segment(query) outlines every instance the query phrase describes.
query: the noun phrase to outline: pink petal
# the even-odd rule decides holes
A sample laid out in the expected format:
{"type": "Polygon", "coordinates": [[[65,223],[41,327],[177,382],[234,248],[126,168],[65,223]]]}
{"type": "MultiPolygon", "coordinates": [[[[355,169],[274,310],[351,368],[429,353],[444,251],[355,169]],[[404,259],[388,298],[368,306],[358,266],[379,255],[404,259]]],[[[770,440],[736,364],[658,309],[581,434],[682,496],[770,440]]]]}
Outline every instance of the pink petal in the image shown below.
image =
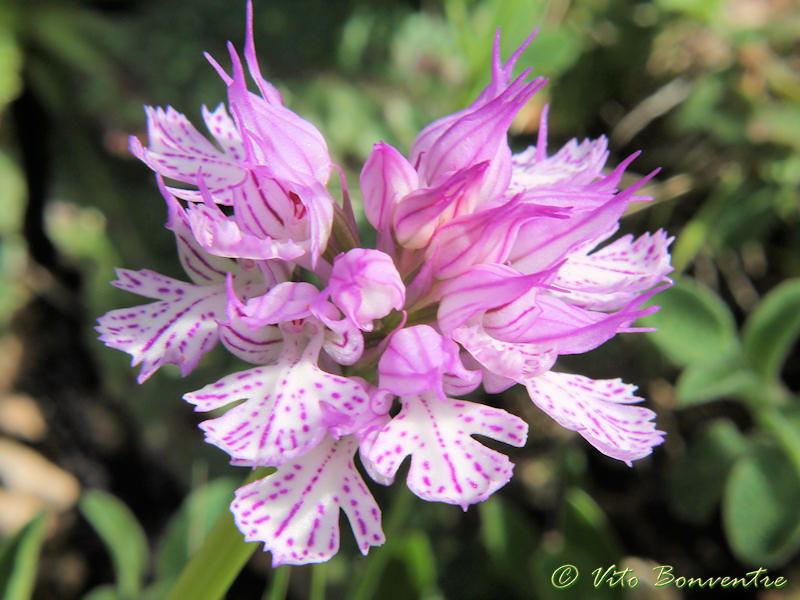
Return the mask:
{"type": "Polygon", "coordinates": [[[663,432],[655,430],[655,413],[643,407],[631,405],[642,400],[633,394],[636,388],[619,380],[593,380],[577,375],[550,372],[527,380],[526,386],[533,402],[565,428],[578,432],[604,454],[628,463],[649,455],[653,447],[663,442],[663,432]]]}
{"type": "Polygon", "coordinates": [[[261,238],[243,231],[233,219],[226,217],[219,208],[207,201],[203,204],[194,204],[189,206],[187,217],[194,237],[207,252],[220,256],[261,260],[280,258],[284,260],[292,260],[304,254],[306,250],[292,240],[283,241],[267,238],[261,238]]]}
{"type": "Polygon", "coordinates": [[[271,551],[273,567],[283,564],[303,564],[325,562],[337,552],[339,545],[339,509],[344,510],[351,524],[359,549],[365,556],[370,547],[384,544],[385,537],[381,527],[380,510],[353,464],[353,456],[357,446],[356,438],[349,436],[336,441],[328,437],[312,451],[301,458],[282,467],[269,477],[251,483],[237,490],[231,508],[237,526],[243,533],[247,542],[263,542],[265,551],[271,551]]]}
{"type": "Polygon", "coordinates": [[[132,366],[143,364],[137,379],[141,384],[164,364],[171,363],[179,366],[182,375],[186,375],[196,367],[201,356],[212,349],[219,339],[217,321],[223,317],[225,304],[225,289],[224,285],[212,286],[200,286],[181,282],[148,270],[133,271],[118,269],[118,280],[112,283],[118,287],[147,297],[164,299],[159,302],[111,311],[99,318],[96,329],[100,334],[99,339],[109,347],[129,353],[132,357],[132,366]]]}
{"type": "Polygon", "coordinates": [[[503,265],[477,265],[457,277],[446,282],[440,288],[440,303],[437,314],[438,324],[442,332],[447,335],[453,330],[466,322],[474,315],[492,308],[510,303],[524,294],[542,281],[543,277],[538,274],[530,275],[523,275],[511,268],[503,265]]]}
{"type": "Polygon", "coordinates": [[[220,326],[219,331],[221,343],[235,356],[240,359],[253,364],[268,364],[274,362],[278,357],[282,349],[283,334],[277,326],[268,326],[254,329],[246,325],[239,318],[235,318],[220,326]]]}
{"type": "Polygon", "coordinates": [[[512,174],[510,190],[515,192],[533,188],[550,187],[555,185],[582,186],[591,183],[602,174],[602,169],[608,158],[608,142],[604,135],[595,140],[584,140],[579,144],[576,139],[571,140],[554,156],[542,159],[538,155],[539,151],[538,147],[531,147],[512,157],[512,174]]]}
{"type": "Polygon", "coordinates": [[[305,318],[310,315],[310,306],[321,293],[313,284],[302,282],[283,282],[274,286],[265,294],[250,298],[244,303],[239,300],[231,288],[229,290],[227,308],[227,313],[231,318],[235,317],[254,329],[283,322],[305,318]]]}
{"type": "Polygon", "coordinates": [[[435,254],[429,250],[437,279],[452,278],[462,274],[475,264],[488,263],[504,263],[515,242],[520,228],[526,223],[534,219],[558,218],[560,213],[549,207],[536,205],[514,199],[505,204],[462,217],[442,225],[436,232],[435,239],[438,243],[435,254]]]}
{"type": "Polygon", "coordinates": [[[364,199],[364,209],[367,218],[376,230],[381,231],[387,230],[391,224],[394,209],[400,199],[407,195],[418,187],[418,175],[410,163],[393,147],[383,142],[378,142],[374,147],[361,172],[360,179],[361,189],[364,199]]]}
{"type": "Polygon", "coordinates": [[[175,235],[179,258],[184,270],[194,283],[205,285],[224,283],[227,273],[235,269],[235,263],[229,259],[212,255],[205,251],[201,245],[195,239],[185,210],[164,184],[161,177],[157,175],[157,182],[168,207],[168,219],[166,225],[175,235]]]}
{"type": "Polygon", "coordinates": [[[513,466],[505,455],[487,448],[470,436],[474,434],[482,435],[520,447],[524,445],[527,435],[527,425],[520,419],[502,410],[468,402],[436,397],[432,392],[421,396],[407,396],[402,399],[403,407],[400,413],[378,433],[367,455],[377,473],[388,479],[393,478],[406,456],[412,455],[407,481],[409,489],[422,499],[460,505],[465,509],[469,505],[486,499],[510,479],[513,466]]]}
{"type": "Polygon", "coordinates": [[[555,287],[568,291],[564,292],[553,291],[558,296],[572,304],[596,310],[614,310],[622,307],[631,301],[640,293],[664,281],[668,273],[672,270],[668,248],[673,238],[668,238],[665,232],[660,230],[653,235],[645,234],[634,241],[631,235],[625,236],[600,250],[588,255],[581,253],[571,255],[560,269],[553,283],[555,287]]]}
{"type": "Polygon", "coordinates": [[[466,207],[474,204],[473,198],[478,195],[485,174],[490,165],[489,161],[485,161],[454,173],[438,182],[433,187],[419,189],[401,199],[394,212],[394,229],[398,242],[407,248],[416,249],[425,247],[430,241],[439,225],[461,212],[469,212],[466,207]]]}
{"type": "Polygon", "coordinates": [[[497,393],[517,382],[523,382],[526,378],[539,375],[552,368],[557,357],[555,349],[539,344],[531,344],[502,341],[489,335],[479,323],[469,323],[452,331],[452,338],[463,346],[491,376],[484,374],[484,387],[488,393],[497,393]]]}
{"type": "Polygon", "coordinates": [[[197,130],[184,115],[169,107],[165,110],[161,108],[145,107],[148,120],[148,147],[144,148],[137,138],[132,137],[130,141],[131,152],[156,172],[167,178],[195,185],[198,172],[202,170],[204,179],[212,195],[236,185],[243,180],[245,173],[234,157],[222,152],[202,135],[197,130]]]}
{"type": "Polygon", "coordinates": [[[659,310],[656,306],[640,308],[646,301],[664,287],[654,289],[639,295],[623,309],[611,314],[588,310],[568,304],[553,296],[546,294],[538,294],[534,303],[529,303],[530,298],[526,296],[496,311],[488,313],[483,320],[486,331],[495,338],[512,342],[522,342],[545,349],[553,349],[559,354],[583,353],[597,347],[621,331],[626,331],[635,320],[659,310]]]}
{"type": "Polygon", "coordinates": [[[325,339],[323,349],[338,365],[353,365],[362,357],[364,350],[364,339],[361,331],[356,324],[347,318],[338,319],[338,311],[329,301],[322,304],[317,304],[312,311],[326,326],[325,339]]]}
{"type": "Polygon", "coordinates": [[[390,313],[392,309],[399,310],[403,308],[405,297],[405,287],[392,259],[386,254],[375,249],[355,248],[339,255],[335,259],[328,287],[332,300],[356,326],[365,331],[373,331],[373,321],[384,317],[390,313]]]}
{"type": "Polygon", "coordinates": [[[442,336],[431,327],[426,325],[419,325],[398,330],[392,337],[389,345],[381,357],[378,365],[379,379],[379,387],[400,396],[434,391],[442,398],[445,394],[444,382],[451,389],[474,389],[480,383],[480,372],[467,370],[461,362],[457,345],[442,336]],[[446,374],[450,374],[454,379],[443,380],[446,374]]]}
{"type": "Polygon", "coordinates": [[[221,448],[240,464],[249,464],[255,466],[278,466],[307,453],[321,441],[326,433],[322,403],[345,416],[354,416],[367,405],[368,395],[358,380],[333,375],[320,370],[315,363],[321,339],[306,348],[301,356],[296,356],[297,347],[291,347],[292,341],[288,341],[283,354],[275,365],[256,368],[230,375],[197,391],[185,395],[184,399],[197,406],[196,410],[206,411],[221,407],[237,400],[246,399],[243,403],[231,408],[221,417],[203,422],[200,426],[206,434],[206,441],[221,448]]]}
{"type": "Polygon", "coordinates": [[[409,159],[417,168],[422,184],[435,185],[439,178],[488,160],[490,165],[481,189],[481,195],[485,198],[491,198],[506,191],[511,177],[511,153],[507,141],[507,130],[520,108],[545,83],[541,78],[529,83],[523,82],[529,71],[526,71],[495,98],[449,122],[444,118],[448,124],[435,139],[428,138],[430,145],[419,143],[428,129],[440,130],[439,121],[429,125],[412,146],[409,159]]]}
{"type": "MultiPolygon", "coordinates": [[[[248,91],[244,71],[239,57],[230,44],[229,50],[233,64],[233,80],[228,88],[229,106],[239,126],[248,155],[248,160],[253,164],[268,165],[275,178],[284,181],[308,184],[315,180],[324,185],[330,177],[332,164],[325,141],[316,127],[270,97],[264,99],[248,91]]],[[[255,61],[248,63],[253,74],[255,61]]]]}
{"type": "MultiPolygon", "coordinates": [[[[619,220],[637,190],[656,173],[654,172],[620,193],[613,195],[613,190],[608,193],[608,201],[596,208],[592,207],[588,210],[576,210],[570,218],[561,220],[544,219],[531,221],[522,226],[515,245],[509,256],[512,265],[523,273],[533,273],[552,267],[578,248],[596,244],[607,238],[617,230],[619,220]]],[[[621,176],[621,171],[616,171],[605,179],[614,180],[621,176]]]]}

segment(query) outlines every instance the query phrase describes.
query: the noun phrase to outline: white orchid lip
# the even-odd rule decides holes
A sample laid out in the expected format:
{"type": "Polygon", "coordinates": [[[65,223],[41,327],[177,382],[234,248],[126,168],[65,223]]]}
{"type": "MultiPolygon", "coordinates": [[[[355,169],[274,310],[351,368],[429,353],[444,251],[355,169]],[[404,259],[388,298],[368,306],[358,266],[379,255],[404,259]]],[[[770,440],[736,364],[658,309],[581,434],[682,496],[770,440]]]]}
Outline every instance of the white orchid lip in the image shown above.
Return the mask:
{"type": "Polygon", "coordinates": [[[218,342],[250,366],[183,396],[200,411],[220,411],[200,425],[207,441],[228,454],[234,466],[277,466],[275,474],[237,489],[230,511],[246,540],[263,542],[275,565],[322,562],[339,550],[339,510],[346,512],[361,553],[384,542],[380,510],[353,461],[357,451],[369,479],[380,485],[391,485],[402,462],[411,461],[406,484],[419,498],[467,507],[484,500],[510,480],[514,466],[506,455],[473,439],[475,434],[518,447],[525,444],[528,424],[505,410],[458,398],[479,388],[495,394],[517,383],[525,387],[534,405],[608,456],[629,464],[650,454],[664,438],[632,386],[617,379],[599,380],[551,371],[559,355],[587,352],[621,332],[636,331],[635,320],[658,309],[644,304],[670,283],[669,238],[664,231],[612,240],[626,207],[651,174],[626,190],[617,189],[633,154],[605,176],[607,139],[571,141],[552,156],[547,155],[547,108],[543,111],[536,145],[514,156],[506,134],[514,115],[546,81],[512,73],[530,38],[503,64],[496,35],[490,83],[470,106],[424,127],[406,156],[384,142],[376,143],[359,176],[366,218],[376,230],[376,248],[361,247],[344,175],[341,207],[326,190],[333,166],[324,138],[314,126],[285,107],[279,91],[261,76],[254,47],[252,5],[248,2],[244,62],[230,43],[231,73],[209,58],[227,88],[228,102],[202,114],[213,143],[174,108],[147,108],[148,145],[132,137],[131,152],[155,171],[187,283],[147,270],[117,270],[116,286],[156,301],[110,312],[97,321],[101,342],[130,354],[141,383],[167,363],[176,364],[186,376],[218,342]],[[258,92],[248,91],[245,64],[258,92]],[[163,177],[181,184],[168,188],[163,177]]]}

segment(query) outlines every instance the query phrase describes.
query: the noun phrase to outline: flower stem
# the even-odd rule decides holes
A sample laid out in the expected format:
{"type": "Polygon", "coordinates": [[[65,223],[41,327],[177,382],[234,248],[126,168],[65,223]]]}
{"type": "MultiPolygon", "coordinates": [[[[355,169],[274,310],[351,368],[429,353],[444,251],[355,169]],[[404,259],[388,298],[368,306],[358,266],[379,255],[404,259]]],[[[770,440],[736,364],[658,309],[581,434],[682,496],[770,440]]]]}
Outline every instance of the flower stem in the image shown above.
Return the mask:
{"type": "MultiPolygon", "coordinates": [[[[393,548],[390,540],[383,546],[372,550],[369,558],[366,562],[364,569],[354,586],[351,593],[345,596],[351,600],[368,600],[373,598],[381,577],[393,553],[393,548]]],[[[405,489],[400,489],[396,495],[392,506],[385,521],[385,532],[387,539],[391,540],[398,536],[411,510],[413,495],[405,489]]]]}
{"type": "Polygon", "coordinates": [[[309,596],[309,600],[324,600],[326,591],[326,563],[319,563],[312,566],[311,581],[309,596]]]}
{"type": "Polygon", "coordinates": [[[291,574],[291,567],[288,565],[284,565],[273,569],[271,583],[264,596],[263,600],[285,600],[291,574]]]}

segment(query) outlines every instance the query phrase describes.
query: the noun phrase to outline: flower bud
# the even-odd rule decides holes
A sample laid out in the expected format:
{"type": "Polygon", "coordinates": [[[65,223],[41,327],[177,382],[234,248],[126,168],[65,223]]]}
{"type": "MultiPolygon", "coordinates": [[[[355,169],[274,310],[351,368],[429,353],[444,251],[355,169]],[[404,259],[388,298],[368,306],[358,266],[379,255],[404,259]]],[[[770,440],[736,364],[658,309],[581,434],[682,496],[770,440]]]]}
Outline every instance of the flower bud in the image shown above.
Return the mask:
{"type": "Polygon", "coordinates": [[[335,260],[329,283],[329,291],[334,302],[352,322],[365,331],[372,331],[373,327],[372,321],[386,316],[392,309],[401,309],[405,301],[405,287],[391,258],[386,254],[377,250],[360,248],[356,248],[338,256],[335,260]]]}

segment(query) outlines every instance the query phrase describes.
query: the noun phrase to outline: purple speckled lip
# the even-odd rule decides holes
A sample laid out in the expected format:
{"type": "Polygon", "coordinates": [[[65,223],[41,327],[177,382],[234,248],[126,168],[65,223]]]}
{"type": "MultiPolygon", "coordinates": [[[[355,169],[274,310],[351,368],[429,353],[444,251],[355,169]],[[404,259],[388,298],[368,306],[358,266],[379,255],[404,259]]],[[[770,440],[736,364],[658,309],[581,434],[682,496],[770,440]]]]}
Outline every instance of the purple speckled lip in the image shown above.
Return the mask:
{"type": "Polygon", "coordinates": [[[588,352],[621,332],[637,331],[635,320],[658,309],[643,304],[669,284],[671,239],[664,231],[612,240],[624,211],[648,177],[624,190],[617,188],[634,154],[606,175],[607,139],[570,141],[551,157],[546,153],[547,107],[542,113],[537,144],[515,155],[508,146],[507,129],[520,108],[546,83],[541,77],[528,81],[529,69],[514,79],[513,67],[532,36],[503,64],[497,31],[490,84],[471,105],[424,128],[406,156],[384,142],[376,143],[359,176],[366,220],[377,230],[376,248],[362,248],[344,175],[332,161],[320,131],[284,106],[278,90],[262,78],[255,54],[252,7],[248,4],[244,64],[230,43],[231,74],[208,56],[227,88],[228,103],[202,113],[213,143],[173,108],[147,108],[148,144],[131,138],[131,152],[154,171],[188,283],[145,270],[118,270],[114,285],[156,302],[108,312],[96,327],[105,345],[129,353],[142,383],[165,364],[176,364],[184,376],[219,342],[236,357],[255,366],[226,376],[183,397],[199,411],[221,411],[199,425],[207,441],[229,454],[232,465],[277,467],[276,473],[239,488],[230,509],[245,540],[263,542],[275,565],[325,562],[339,550],[339,509],[346,513],[362,553],[384,542],[380,510],[353,462],[357,451],[369,479],[390,486],[402,462],[410,458],[407,487],[421,499],[467,506],[484,500],[510,480],[514,467],[506,455],[472,438],[476,434],[520,448],[526,443],[528,424],[502,409],[455,398],[480,388],[495,394],[517,383],[525,387],[533,403],[564,427],[577,432],[602,453],[629,464],[648,455],[664,438],[631,384],[551,371],[559,355],[588,352]],[[335,166],[342,178],[343,201],[338,205],[326,188],[335,166]],[[258,90],[248,92],[245,65],[258,90]]]}

